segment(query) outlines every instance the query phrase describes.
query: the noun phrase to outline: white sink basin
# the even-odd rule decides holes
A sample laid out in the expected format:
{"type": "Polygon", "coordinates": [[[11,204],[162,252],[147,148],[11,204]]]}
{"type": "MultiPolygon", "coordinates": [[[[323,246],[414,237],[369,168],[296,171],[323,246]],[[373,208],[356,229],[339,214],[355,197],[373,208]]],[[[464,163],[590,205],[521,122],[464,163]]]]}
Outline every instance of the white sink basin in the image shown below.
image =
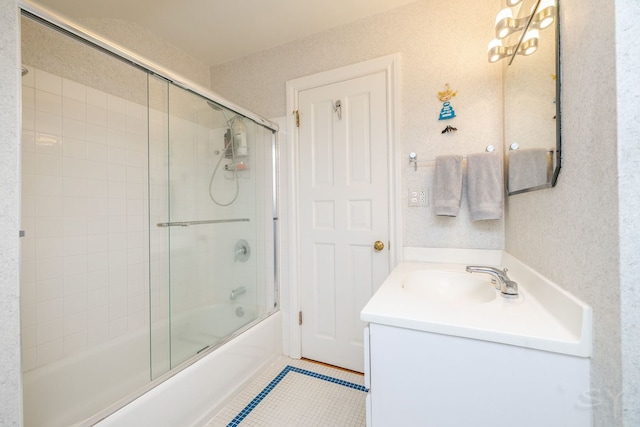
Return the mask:
{"type": "Polygon", "coordinates": [[[410,293],[419,298],[423,298],[425,303],[430,304],[452,303],[453,302],[463,304],[482,304],[496,299],[496,292],[494,287],[490,280],[484,279],[477,275],[455,271],[428,270],[410,272],[402,279],[401,286],[405,291],[410,293]]]}
{"type": "Polygon", "coordinates": [[[464,263],[403,261],[398,264],[362,310],[361,321],[415,330],[495,342],[584,357],[591,355],[591,338],[592,316],[590,307],[504,252],[502,259],[492,263],[477,259],[467,259],[464,263]],[[508,276],[518,283],[519,297],[512,299],[502,297],[490,282],[491,276],[484,274],[472,274],[465,271],[466,265],[484,265],[508,268],[508,276]]]}

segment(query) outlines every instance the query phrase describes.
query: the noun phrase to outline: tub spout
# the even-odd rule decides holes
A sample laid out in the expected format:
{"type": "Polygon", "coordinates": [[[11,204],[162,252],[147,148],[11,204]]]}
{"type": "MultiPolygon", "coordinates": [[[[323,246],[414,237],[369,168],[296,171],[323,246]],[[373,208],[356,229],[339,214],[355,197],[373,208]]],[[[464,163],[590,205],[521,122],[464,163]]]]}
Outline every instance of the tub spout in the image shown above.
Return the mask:
{"type": "Polygon", "coordinates": [[[231,291],[230,296],[230,300],[235,300],[240,296],[246,294],[246,287],[242,286],[243,287],[239,287],[231,291]]]}

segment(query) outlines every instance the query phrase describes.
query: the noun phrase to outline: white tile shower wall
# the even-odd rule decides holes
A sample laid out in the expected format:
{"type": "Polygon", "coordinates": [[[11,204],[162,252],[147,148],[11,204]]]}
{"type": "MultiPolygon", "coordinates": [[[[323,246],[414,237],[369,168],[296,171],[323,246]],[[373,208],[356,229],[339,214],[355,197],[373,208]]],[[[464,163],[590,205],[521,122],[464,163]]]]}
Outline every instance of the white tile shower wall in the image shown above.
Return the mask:
{"type": "Polygon", "coordinates": [[[236,304],[258,304],[260,314],[272,305],[273,295],[273,261],[273,240],[271,170],[271,133],[247,121],[248,156],[237,159],[244,162],[246,169],[237,172],[238,190],[235,173],[223,170],[228,159],[219,160],[223,152],[225,126],[213,129],[199,122],[199,115],[172,114],[169,119],[170,145],[167,149],[156,151],[154,134],[163,132],[152,128],[151,166],[152,204],[154,203],[155,183],[161,183],[168,173],[170,216],[161,205],[151,210],[151,223],[170,221],[199,221],[215,219],[229,219],[250,218],[249,222],[201,225],[190,227],[176,227],[160,232],[152,231],[152,288],[154,290],[156,253],[160,256],[167,250],[166,241],[170,232],[171,246],[170,262],[171,268],[171,313],[188,317],[192,309],[208,305],[229,302],[229,294],[234,289],[244,285],[248,292],[236,304]],[[235,260],[234,246],[239,239],[247,239],[252,254],[245,263],[235,260]],[[224,205],[235,199],[229,206],[219,206],[212,199],[224,205]],[[215,175],[210,192],[210,183],[215,169],[215,175]],[[172,164],[167,170],[167,160],[172,164]],[[169,153],[170,159],[164,153],[169,153]]]}
{"type": "Polygon", "coordinates": [[[22,221],[26,236],[22,241],[22,293],[23,371],[29,371],[142,327],[148,323],[147,285],[148,281],[147,216],[147,120],[146,107],[29,66],[30,71],[23,80],[23,152],[22,221]]]}
{"type": "MultiPolygon", "coordinates": [[[[245,238],[255,248],[255,233],[246,234],[247,226],[244,222],[243,223],[211,224],[192,227],[171,229],[171,265],[172,309],[179,313],[198,307],[226,301],[232,288],[256,282],[255,256],[244,264],[234,263],[234,245],[239,238],[245,238]]],[[[169,192],[171,211],[171,221],[195,221],[215,219],[227,219],[248,217],[255,221],[254,197],[255,193],[251,169],[238,173],[239,189],[236,201],[228,207],[218,206],[209,198],[209,183],[213,172],[223,149],[224,129],[211,130],[192,121],[172,116],[172,128],[170,152],[171,160],[169,192]]],[[[233,200],[236,192],[234,173],[224,171],[223,166],[228,162],[223,161],[218,168],[213,184],[213,197],[223,204],[233,200]]]]}

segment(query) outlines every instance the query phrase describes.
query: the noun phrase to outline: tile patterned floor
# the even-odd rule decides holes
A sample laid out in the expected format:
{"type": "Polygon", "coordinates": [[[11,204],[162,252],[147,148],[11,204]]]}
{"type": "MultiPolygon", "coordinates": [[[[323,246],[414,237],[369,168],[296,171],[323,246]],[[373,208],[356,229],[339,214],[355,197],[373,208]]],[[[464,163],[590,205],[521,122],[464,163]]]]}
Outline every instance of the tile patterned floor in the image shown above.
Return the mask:
{"type": "Polygon", "coordinates": [[[363,385],[365,377],[355,373],[308,361],[291,359],[284,357],[279,359],[265,371],[207,424],[206,427],[268,427],[272,426],[285,427],[336,427],[365,426],[365,403],[366,391],[363,385]]]}

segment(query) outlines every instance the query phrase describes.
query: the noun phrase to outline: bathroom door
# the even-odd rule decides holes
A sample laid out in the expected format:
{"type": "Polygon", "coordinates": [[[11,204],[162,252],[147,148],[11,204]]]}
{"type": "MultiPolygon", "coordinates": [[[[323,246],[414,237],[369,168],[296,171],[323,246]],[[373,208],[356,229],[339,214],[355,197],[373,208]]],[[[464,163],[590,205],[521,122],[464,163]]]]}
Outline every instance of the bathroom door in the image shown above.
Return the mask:
{"type": "Polygon", "coordinates": [[[299,260],[301,303],[303,321],[301,327],[301,353],[304,357],[362,372],[364,368],[363,333],[365,323],[360,320],[360,311],[389,273],[389,239],[387,106],[385,73],[378,73],[301,91],[298,98],[300,120],[299,135],[299,260]]]}

